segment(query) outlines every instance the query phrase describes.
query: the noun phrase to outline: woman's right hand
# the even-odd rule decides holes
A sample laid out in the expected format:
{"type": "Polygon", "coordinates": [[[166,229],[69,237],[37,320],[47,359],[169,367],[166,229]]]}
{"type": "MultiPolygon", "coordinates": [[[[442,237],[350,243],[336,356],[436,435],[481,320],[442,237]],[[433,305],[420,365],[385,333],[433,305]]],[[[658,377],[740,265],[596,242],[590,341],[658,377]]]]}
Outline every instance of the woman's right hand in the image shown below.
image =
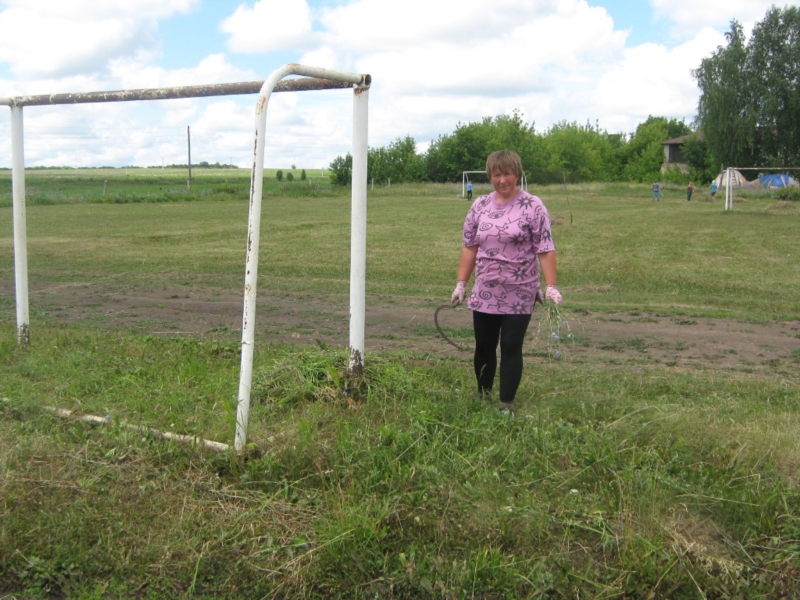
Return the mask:
{"type": "Polygon", "coordinates": [[[451,296],[451,303],[453,307],[459,306],[463,303],[465,299],[466,281],[458,281],[456,286],[451,296]]]}

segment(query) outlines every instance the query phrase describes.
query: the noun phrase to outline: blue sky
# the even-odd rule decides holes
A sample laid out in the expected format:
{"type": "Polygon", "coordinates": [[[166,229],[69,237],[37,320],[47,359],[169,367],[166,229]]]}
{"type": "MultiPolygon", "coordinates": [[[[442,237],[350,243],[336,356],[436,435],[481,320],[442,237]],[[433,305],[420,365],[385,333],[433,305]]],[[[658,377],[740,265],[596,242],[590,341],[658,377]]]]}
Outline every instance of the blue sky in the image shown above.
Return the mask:
{"type": "MultiPolygon", "coordinates": [[[[370,145],[380,146],[410,134],[422,150],[441,134],[451,133],[457,124],[518,110],[541,131],[561,121],[594,122],[611,132],[629,133],[650,114],[692,120],[699,93],[689,73],[723,41],[731,18],[749,27],[763,16],[772,2],[758,0],[358,0],[0,0],[0,97],[48,93],[109,90],[265,79],[273,70],[290,61],[373,75],[370,106],[370,145]]],[[[119,166],[156,166],[165,162],[185,162],[186,127],[192,127],[192,161],[231,162],[244,166],[251,163],[254,96],[100,105],[25,108],[26,165],[119,166]]],[[[346,91],[274,95],[268,110],[267,166],[324,167],[350,147],[352,95],[346,91]]],[[[9,119],[0,116],[0,166],[10,165],[9,119]]]]}

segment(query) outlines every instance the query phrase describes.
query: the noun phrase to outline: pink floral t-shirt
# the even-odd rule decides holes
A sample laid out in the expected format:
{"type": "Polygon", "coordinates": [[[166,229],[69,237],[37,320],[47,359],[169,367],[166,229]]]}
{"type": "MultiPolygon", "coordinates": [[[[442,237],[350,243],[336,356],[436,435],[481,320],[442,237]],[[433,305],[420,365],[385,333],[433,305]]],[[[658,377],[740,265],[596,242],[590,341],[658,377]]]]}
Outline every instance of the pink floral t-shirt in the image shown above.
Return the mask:
{"type": "Polygon", "coordinates": [[[463,232],[463,247],[477,246],[475,281],[468,302],[468,309],[491,314],[532,314],[536,298],[540,295],[538,254],[556,250],[552,240],[549,213],[540,199],[520,189],[514,199],[506,204],[497,204],[495,192],[476,199],[466,216],[463,232]]]}

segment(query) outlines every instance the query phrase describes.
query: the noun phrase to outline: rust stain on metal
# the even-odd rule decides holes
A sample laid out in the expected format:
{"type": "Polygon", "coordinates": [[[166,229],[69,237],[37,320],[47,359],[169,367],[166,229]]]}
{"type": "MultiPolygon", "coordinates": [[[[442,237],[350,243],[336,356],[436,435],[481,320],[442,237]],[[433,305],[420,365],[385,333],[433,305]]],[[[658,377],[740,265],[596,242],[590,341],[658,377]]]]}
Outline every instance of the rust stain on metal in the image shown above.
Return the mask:
{"type": "Polygon", "coordinates": [[[264,96],[259,96],[256,106],[256,114],[260,114],[264,111],[266,104],[266,97],[264,96]]]}
{"type": "Polygon", "coordinates": [[[25,324],[18,328],[18,342],[22,345],[27,349],[30,343],[30,332],[29,325],[25,324]]]}
{"type": "Polygon", "coordinates": [[[255,193],[256,174],[257,164],[255,157],[257,155],[258,137],[258,129],[256,128],[254,136],[254,148],[253,153],[254,159],[252,164],[251,173],[250,201],[251,210],[253,204],[255,193]]]}
{"type": "MultiPolygon", "coordinates": [[[[186,98],[249,94],[260,93],[264,81],[241,82],[158,88],[148,88],[127,90],[105,91],[18,96],[4,99],[9,106],[23,106],[111,102],[186,98]]],[[[278,82],[273,91],[278,92],[311,91],[333,89],[346,89],[351,87],[350,83],[320,78],[303,77],[278,82]]],[[[369,81],[369,76],[365,76],[364,80],[369,81]]]]}
{"type": "Polygon", "coordinates": [[[354,87],[354,95],[361,95],[363,92],[368,91],[371,85],[371,75],[367,74],[362,76],[362,83],[354,87]]]}
{"type": "Polygon", "coordinates": [[[349,369],[349,374],[352,380],[353,379],[359,380],[363,375],[364,369],[363,358],[359,350],[352,348],[350,350],[350,361],[351,365],[349,369]]]}

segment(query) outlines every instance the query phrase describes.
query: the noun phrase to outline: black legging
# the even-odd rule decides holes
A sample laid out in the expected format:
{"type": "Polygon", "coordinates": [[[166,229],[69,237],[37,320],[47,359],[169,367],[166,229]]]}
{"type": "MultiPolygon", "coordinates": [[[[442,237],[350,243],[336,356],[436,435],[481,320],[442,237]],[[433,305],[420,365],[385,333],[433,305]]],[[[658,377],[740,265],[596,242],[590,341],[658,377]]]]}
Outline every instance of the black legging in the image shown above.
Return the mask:
{"type": "Polygon", "coordinates": [[[476,344],[474,359],[474,367],[477,379],[479,394],[491,391],[497,367],[496,348],[500,343],[500,402],[513,402],[521,380],[523,363],[522,350],[525,335],[531,318],[531,314],[498,315],[473,311],[473,322],[476,344]]]}

